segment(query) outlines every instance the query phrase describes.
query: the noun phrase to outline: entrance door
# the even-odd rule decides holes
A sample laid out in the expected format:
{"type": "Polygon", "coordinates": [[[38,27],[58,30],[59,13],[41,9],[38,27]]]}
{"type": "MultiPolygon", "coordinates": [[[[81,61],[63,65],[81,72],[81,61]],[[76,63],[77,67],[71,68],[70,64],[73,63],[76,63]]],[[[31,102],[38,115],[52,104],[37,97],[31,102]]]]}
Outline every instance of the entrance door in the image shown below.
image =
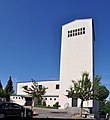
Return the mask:
{"type": "Polygon", "coordinates": [[[77,98],[72,98],[72,107],[77,107],[77,98]]]}

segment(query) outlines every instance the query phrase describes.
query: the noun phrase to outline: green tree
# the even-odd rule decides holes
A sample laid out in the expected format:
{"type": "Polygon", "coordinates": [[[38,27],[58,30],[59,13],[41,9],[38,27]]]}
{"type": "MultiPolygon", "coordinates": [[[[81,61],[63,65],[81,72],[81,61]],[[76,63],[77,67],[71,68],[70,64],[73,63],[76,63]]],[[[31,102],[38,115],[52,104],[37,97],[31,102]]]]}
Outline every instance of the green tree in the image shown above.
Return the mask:
{"type": "Polygon", "coordinates": [[[98,89],[99,93],[102,93],[100,94],[99,95],[99,100],[102,101],[106,100],[106,98],[107,98],[109,94],[109,90],[105,87],[107,86],[101,85],[99,87],[99,91],[98,89]]]}
{"type": "Polygon", "coordinates": [[[72,98],[72,97],[76,97],[81,99],[81,110],[80,115],[82,118],[83,103],[85,101],[87,101],[91,99],[96,99],[98,100],[100,95],[98,94],[100,94],[99,91],[100,79],[102,78],[98,75],[96,76],[93,82],[91,81],[89,77],[89,73],[85,72],[83,72],[81,79],[77,81],[73,80],[72,83],[72,84],[69,90],[67,90],[68,94],[67,97],[72,98]]]}
{"type": "Polygon", "coordinates": [[[106,113],[110,113],[110,101],[108,100],[102,100],[104,101],[99,101],[100,105],[99,103],[99,113],[103,115],[106,115],[106,113]]]}
{"type": "Polygon", "coordinates": [[[10,99],[10,95],[13,95],[14,93],[13,84],[11,76],[10,76],[6,86],[5,87],[4,92],[5,90],[5,96],[7,101],[11,100],[10,99]]]}
{"type": "Polygon", "coordinates": [[[4,96],[4,92],[3,87],[0,79],[0,97],[3,98],[4,96]]]}
{"type": "Polygon", "coordinates": [[[106,100],[105,105],[105,113],[110,113],[110,101],[108,100],[106,100]]]}
{"type": "Polygon", "coordinates": [[[110,113],[110,101],[106,100],[109,95],[109,90],[103,85],[104,86],[99,86],[99,90],[101,94],[102,93],[99,98],[100,98],[99,101],[99,110],[100,114],[105,115],[107,114],[105,113],[110,113]]]}
{"type": "Polygon", "coordinates": [[[39,87],[38,83],[34,80],[32,80],[32,84],[31,87],[25,86],[23,86],[24,92],[28,94],[28,95],[32,97],[32,107],[33,107],[36,105],[34,104],[36,99],[37,97],[37,104],[41,104],[42,98],[42,97],[46,92],[46,90],[47,88],[43,86],[44,87],[39,87]]]}

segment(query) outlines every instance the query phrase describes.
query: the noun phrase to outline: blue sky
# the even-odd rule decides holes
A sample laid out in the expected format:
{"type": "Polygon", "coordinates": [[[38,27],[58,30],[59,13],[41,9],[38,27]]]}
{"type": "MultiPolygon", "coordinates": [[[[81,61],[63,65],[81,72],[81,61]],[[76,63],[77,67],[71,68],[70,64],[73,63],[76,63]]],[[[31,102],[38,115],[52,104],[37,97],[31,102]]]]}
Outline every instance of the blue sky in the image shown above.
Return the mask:
{"type": "Polygon", "coordinates": [[[16,82],[25,81],[30,81],[31,79],[40,80],[50,80],[59,79],[60,65],[60,59],[61,37],[61,26],[76,19],[83,18],[94,18],[95,38],[95,74],[101,75],[102,79],[102,84],[106,85],[107,88],[110,89],[110,53],[109,55],[110,47],[110,13],[109,15],[110,8],[110,4],[109,0],[103,1],[97,0],[39,0],[0,0],[0,79],[4,87],[8,80],[9,76],[11,76],[14,83],[14,90],[16,87],[16,82]]]}

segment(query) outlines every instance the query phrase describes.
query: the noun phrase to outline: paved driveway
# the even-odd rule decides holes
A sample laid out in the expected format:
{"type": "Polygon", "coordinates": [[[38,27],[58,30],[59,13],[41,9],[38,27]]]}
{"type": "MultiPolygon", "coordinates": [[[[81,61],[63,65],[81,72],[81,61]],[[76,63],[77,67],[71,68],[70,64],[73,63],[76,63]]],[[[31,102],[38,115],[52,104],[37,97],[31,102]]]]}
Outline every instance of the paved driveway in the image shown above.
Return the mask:
{"type": "Polygon", "coordinates": [[[67,111],[63,109],[64,110],[60,109],[54,109],[40,108],[33,108],[34,114],[36,114],[32,117],[35,118],[71,118],[71,114],[67,113],[69,112],[67,111]]]}
{"type": "MultiPolygon", "coordinates": [[[[33,110],[34,115],[33,118],[56,118],[60,119],[58,118],[63,119],[74,119],[81,120],[85,119],[90,120],[97,120],[93,118],[79,118],[79,114],[78,116],[76,115],[77,116],[73,116],[74,113],[78,113],[78,110],[76,109],[71,109],[73,108],[67,109],[55,109],[41,108],[34,107],[33,110]]],[[[30,108],[32,107],[26,106],[30,108]]]]}

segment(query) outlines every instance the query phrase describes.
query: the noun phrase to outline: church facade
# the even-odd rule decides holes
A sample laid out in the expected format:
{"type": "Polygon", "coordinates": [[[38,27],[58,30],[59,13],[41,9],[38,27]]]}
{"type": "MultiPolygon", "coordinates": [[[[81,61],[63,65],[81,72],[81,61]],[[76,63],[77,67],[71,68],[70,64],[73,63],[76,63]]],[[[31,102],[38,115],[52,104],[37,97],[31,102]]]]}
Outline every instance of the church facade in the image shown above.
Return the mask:
{"type": "MultiPolygon", "coordinates": [[[[62,26],[62,34],[61,47],[60,72],[60,76],[59,80],[51,80],[37,81],[39,86],[40,87],[44,86],[49,88],[46,90],[46,94],[42,97],[45,101],[47,106],[49,105],[51,106],[57,102],[59,102],[60,107],[59,108],[59,109],[63,109],[67,107],[80,107],[80,99],[74,99],[66,97],[67,93],[67,91],[72,83],[72,80],[79,80],[83,72],[85,71],[89,73],[91,81],[93,81],[94,73],[94,36],[93,23],[93,19],[91,18],[87,18],[89,19],[81,19],[75,20],[62,26]]],[[[24,92],[22,87],[26,84],[29,88],[31,86],[32,82],[30,81],[28,82],[18,82],[17,85],[17,96],[27,96],[28,95],[24,92]]],[[[84,102],[84,107],[86,107],[93,108],[95,105],[93,100],[89,100],[84,102]]],[[[11,96],[11,101],[17,102],[16,101],[18,100],[20,104],[24,104],[26,102],[22,102],[23,97],[20,99],[21,98],[16,98],[13,96],[11,96]]]]}

